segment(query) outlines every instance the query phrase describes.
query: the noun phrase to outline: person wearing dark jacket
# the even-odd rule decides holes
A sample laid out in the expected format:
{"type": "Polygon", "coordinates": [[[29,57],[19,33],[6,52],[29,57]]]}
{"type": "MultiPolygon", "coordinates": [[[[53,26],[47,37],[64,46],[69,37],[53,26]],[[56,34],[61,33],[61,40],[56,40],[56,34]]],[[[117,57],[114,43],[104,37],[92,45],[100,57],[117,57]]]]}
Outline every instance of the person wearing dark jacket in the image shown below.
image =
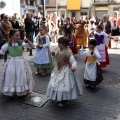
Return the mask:
{"type": "MultiPolygon", "coordinates": [[[[31,18],[31,14],[29,12],[28,14],[27,12],[26,17],[24,21],[25,25],[26,38],[28,38],[33,44],[33,38],[34,26],[34,22],[31,18]]],[[[32,49],[30,49],[30,56],[32,56],[32,49]]]]}

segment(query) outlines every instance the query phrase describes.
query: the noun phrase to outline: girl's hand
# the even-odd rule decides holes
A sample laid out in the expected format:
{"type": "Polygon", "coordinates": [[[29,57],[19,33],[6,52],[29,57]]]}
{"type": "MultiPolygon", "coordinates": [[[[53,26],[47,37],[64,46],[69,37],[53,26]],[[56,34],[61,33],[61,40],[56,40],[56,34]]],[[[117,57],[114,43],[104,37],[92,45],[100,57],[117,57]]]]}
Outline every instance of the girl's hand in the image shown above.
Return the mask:
{"type": "Polygon", "coordinates": [[[39,45],[41,49],[43,46],[43,45],[39,45]]]}
{"type": "Polygon", "coordinates": [[[35,46],[39,48],[41,46],[37,45],[35,46]]]}
{"type": "Polygon", "coordinates": [[[115,41],[118,41],[118,37],[115,37],[115,41]]]}
{"type": "Polygon", "coordinates": [[[76,67],[71,67],[72,72],[75,72],[76,71],[76,67]]]}
{"type": "Polygon", "coordinates": [[[41,40],[40,34],[37,36],[39,40],[40,38],[41,40]]]}
{"type": "Polygon", "coordinates": [[[24,40],[25,43],[28,43],[28,39],[26,37],[24,40]]]}

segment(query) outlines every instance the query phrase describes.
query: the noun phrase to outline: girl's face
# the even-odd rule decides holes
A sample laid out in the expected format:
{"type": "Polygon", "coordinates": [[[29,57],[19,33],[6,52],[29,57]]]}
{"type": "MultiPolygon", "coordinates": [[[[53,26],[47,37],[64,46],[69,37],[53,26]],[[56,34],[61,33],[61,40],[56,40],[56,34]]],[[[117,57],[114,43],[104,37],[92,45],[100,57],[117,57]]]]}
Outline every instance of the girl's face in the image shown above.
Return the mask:
{"type": "Polygon", "coordinates": [[[59,46],[60,50],[62,50],[66,47],[62,44],[58,43],[58,48],[59,46]]]}
{"type": "Polygon", "coordinates": [[[93,50],[95,46],[90,44],[89,42],[88,47],[90,50],[93,50]]]}
{"type": "Polygon", "coordinates": [[[108,18],[106,17],[104,17],[103,20],[103,22],[107,22],[108,18]]]}
{"type": "Polygon", "coordinates": [[[47,27],[45,30],[46,35],[47,33],[48,35],[49,30],[47,27]]]}
{"type": "Polygon", "coordinates": [[[11,35],[11,39],[15,41],[21,40],[20,39],[20,34],[18,30],[17,33],[16,31],[12,37],[11,35]]]}
{"type": "Polygon", "coordinates": [[[100,28],[96,27],[96,32],[101,32],[102,30],[100,28]]]}
{"type": "Polygon", "coordinates": [[[46,32],[45,31],[43,28],[39,28],[39,30],[41,34],[41,35],[45,35],[46,32]]]}
{"type": "Polygon", "coordinates": [[[70,21],[66,19],[66,24],[69,24],[70,22],[70,21]]]}

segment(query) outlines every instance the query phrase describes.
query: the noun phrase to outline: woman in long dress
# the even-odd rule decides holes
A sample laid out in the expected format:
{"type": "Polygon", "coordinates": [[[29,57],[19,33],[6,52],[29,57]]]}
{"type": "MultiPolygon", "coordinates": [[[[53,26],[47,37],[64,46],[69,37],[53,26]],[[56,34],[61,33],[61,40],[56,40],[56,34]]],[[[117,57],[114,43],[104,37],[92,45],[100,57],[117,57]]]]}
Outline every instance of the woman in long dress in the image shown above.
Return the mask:
{"type": "Polygon", "coordinates": [[[78,53],[77,42],[75,36],[73,34],[73,30],[77,28],[72,24],[70,23],[70,19],[68,18],[66,18],[65,22],[67,22],[63,25],[59,25],[60,20],[59,22],[58,20],[58,29],[59,27],[62,31],[63,29],[64,36],[68,38],[69,38],[70,42],[69,40],[69,46],[73,53],[73,54],[77,54],[78,53]]]}
{"type": "Polygon", "coordinates": [[[32,72],[28,63],[27,60],[22,57],[23,49],[23,47],[28,47],[28,44],[30,48],[31,47],[33,46],[31,42],[27,39],[23,43],[20,39],[20,34],[18,30],[12,29],[10,32],[11,41],[10,41],[3,45],[0,51],[0,54],[5,54],[5,53],[8,49],[9,53],[9,57],[4,65],[4,67],[1,75],[0,82],[0,91],[5,95],[9,96],[13,96],[15,95],[20,96],[27,95],[27,94],[32,92],[33,90],[33,86],[34,82],[33,79],[32,72]]]}
{"type": "Polygon", "coordinates": [[[53,55],[56,61],[56,65],[51,74],[50,82],[49,83],[47,89],[47,95],[49,98],[50,99],[57,101],[59,101],[58,105],[60,106],[64,106],[68,104],[68,100],[75,99],[77,98],[77,96],[82,94],[82,87],[80,81],[78,79],[77,75],[75,71],[76,71],[77,64],[73,55],[72,52],[68,46],[69,44],[69,39],[64,37],[62,37],[58,39],[58,47],[59,47],[58,51],[54,52],[53,55]]]}
{"type": "Polygon", "coordinates": [[[88,34],[86,28],[85,30],[85,25],[90,23],[89,22],[87,19],[87,21],[83,20],[83,17],[81,17],[81,20],[77,22],[72,22],[75,24],[79,24],[79,27],[75,34],[76,39],[77,43],[77,45],[79,45],[81,47],[86,47],[87,45],[88,34]]]}

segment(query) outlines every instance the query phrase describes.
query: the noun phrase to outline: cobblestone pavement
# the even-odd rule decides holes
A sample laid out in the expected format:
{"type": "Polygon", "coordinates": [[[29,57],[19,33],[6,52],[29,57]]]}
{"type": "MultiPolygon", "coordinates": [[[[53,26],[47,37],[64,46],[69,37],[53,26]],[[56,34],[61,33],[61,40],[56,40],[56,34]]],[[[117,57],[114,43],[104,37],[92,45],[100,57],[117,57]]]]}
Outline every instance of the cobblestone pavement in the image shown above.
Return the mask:
{"type": "MultiPolygon", "coordinates": [[[[44,106],[40,108],[20,103],[19,100],[22,99],[18,97],[14,98],[11,98],[4,96],[0,93],[0,120],[120,120],[120,68],[120,47],[116,48],[114,48],[109,50],[111,61],[111,63],[107,68],[103,69],[103,72],[104,80],[95,90],[91,90],[87,89],[83,85],[84,93],[83,95],[76,100],[74,100],[70,101],[70,105],[63,108],[58,107],[55,102],[51,101],[48,101],[44,106]]],[[[28,59],[32,69],[34,77],[35,82],[35,86],[34,91],[41,94],[45,94],[47,86],[49,81],[50,75],[52,69],[48,70],[48,72],[46,76],[37,75],[36,77],[35,73],[35,69],[33,66],[33,60],[34,56],[28,56],[28,52],[24,52],[24,56],[28,59]]],[[[84,62],[84,56],[82,56],[76,55],[75,57],[78,63],[78,71],[77,71],[80,78],[80,80],[83,84],[82,78],[83,80],[84,62]]],[[[0,60],[0,68],[2,71],[3,60],[0,60]]],[[[35,51],[34,49],[34,53],[35,55],[35,51]]]]}

